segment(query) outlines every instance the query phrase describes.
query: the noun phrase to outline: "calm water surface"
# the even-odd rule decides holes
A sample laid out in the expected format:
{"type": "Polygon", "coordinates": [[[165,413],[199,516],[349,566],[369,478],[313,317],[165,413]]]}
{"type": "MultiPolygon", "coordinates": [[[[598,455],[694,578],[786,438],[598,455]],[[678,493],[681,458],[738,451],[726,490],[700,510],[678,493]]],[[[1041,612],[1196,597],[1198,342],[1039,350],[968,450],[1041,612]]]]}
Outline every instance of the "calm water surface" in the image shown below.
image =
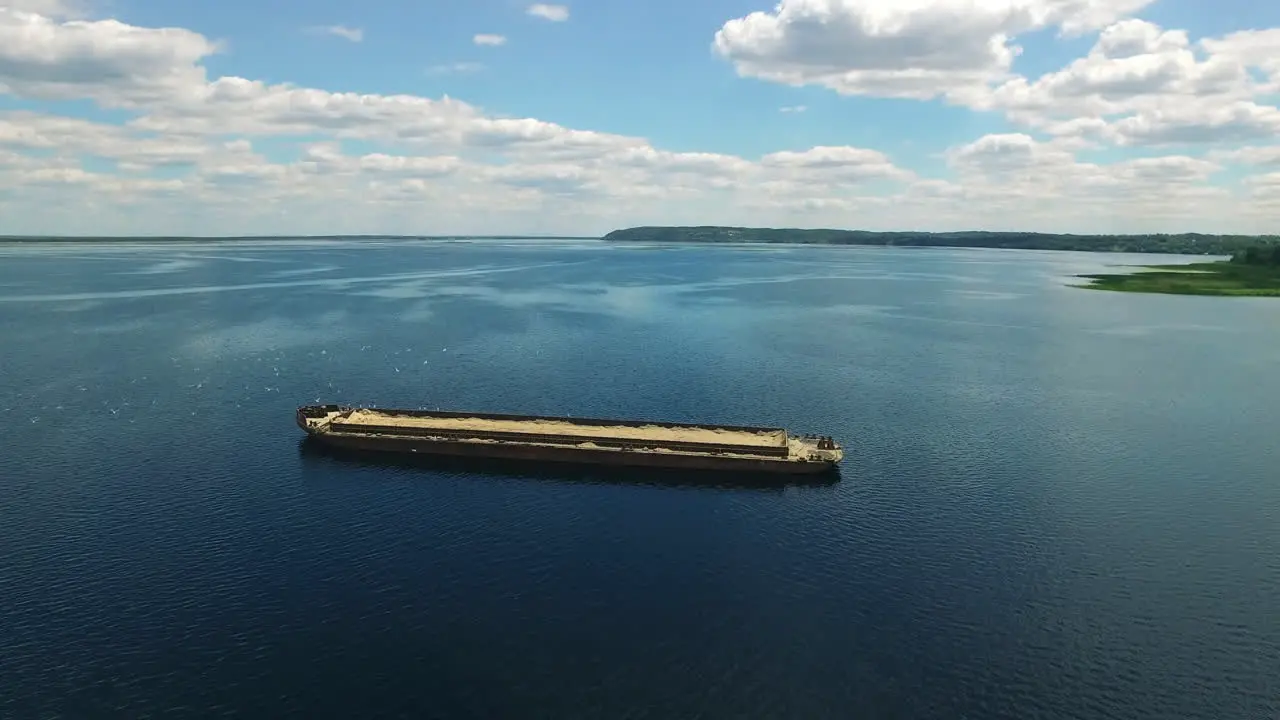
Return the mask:
{"type": "Polygon", "coordinates": [[[543,242],[380,243],[366,242],[0,247],[0,407],[7,427],[0,457],[0,718],[505,718],[1277,718],[1280,696],[1280,301],[1110,294],[1067,287],[1070,275],[1151,258],[1070,253],[798,247],[659,247],[543,242]],[[840,482],[816,487],[701,486],[599,472],[474,472],[359,462],[308,452],[292,419],[295,406],[316,401],[774,425],[834,435],[849,451],[840,482]]]}

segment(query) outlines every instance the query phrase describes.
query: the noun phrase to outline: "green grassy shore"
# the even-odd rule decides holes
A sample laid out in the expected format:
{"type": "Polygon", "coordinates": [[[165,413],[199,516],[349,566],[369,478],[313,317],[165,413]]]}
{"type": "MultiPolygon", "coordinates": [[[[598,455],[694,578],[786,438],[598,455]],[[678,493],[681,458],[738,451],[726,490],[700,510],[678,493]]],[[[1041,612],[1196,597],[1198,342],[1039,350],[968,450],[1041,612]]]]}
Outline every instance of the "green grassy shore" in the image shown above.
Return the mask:
{"type": "Polygon", "coordinates": [[[1144,267],[1133,273],[1080,275],[1092,282],[1081,287],[1112,291],[1196,295],[1231,296],[1280,296],[1280,267],[1272,265],[1252,264],[1236,261],[1222,261],[1179,265],[1158,265],[1144,267]]]}

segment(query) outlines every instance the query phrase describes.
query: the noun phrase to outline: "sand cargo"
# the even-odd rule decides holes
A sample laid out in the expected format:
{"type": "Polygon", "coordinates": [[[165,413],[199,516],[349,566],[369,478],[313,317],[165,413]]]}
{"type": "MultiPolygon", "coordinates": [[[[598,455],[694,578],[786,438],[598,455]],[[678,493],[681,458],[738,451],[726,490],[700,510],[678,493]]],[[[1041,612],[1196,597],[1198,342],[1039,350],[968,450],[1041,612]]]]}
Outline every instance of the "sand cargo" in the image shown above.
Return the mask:
{"type": "Polygon", "coordinates": [[[831,471],[844,458],[842,449],[830,436],[792,435],[780,428],[703,425],[624,420],[397,409],[380,409],[311,404],[297,409],[296,424],[316,440],[340,448],[401,453],[700,470],[807,474],[831,471]]]}

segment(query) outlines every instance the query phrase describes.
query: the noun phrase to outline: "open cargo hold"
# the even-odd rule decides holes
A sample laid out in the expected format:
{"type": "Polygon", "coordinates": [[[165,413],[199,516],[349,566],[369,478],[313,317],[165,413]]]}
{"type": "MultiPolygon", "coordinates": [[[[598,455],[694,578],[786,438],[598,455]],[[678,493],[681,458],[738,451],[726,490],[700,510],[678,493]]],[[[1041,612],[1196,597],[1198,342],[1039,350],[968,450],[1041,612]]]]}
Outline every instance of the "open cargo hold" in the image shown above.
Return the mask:
{"type": "Polygon", "coordinates": [[[297,409],[296,423],[318,441],[344,448],[393,452],[618,465],[755,472],[814,473],[832,470],[843,457],[842,448],[829,437],[791,435],[783,428],[663,423],[644,421],[394,409],[353,408],[336,405],[311,405],[297,409]]]}

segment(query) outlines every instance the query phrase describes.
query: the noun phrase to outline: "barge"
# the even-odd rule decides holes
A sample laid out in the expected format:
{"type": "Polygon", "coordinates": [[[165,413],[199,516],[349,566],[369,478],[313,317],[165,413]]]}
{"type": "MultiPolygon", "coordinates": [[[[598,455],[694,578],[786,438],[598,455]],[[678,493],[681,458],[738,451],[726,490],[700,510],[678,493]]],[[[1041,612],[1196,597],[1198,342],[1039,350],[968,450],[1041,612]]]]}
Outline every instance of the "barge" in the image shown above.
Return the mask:
{"type": "Polygon", "coordinates": [[[843,458],[843,448],[829,436],[793,435],[781,428],[705,425],[624,420],[353,407],[331,404],[301,406],[296,413],[296,424],[317,441],[340,448],[401,453],[677,469],[806,474],[832,471],[843,458]]]}

